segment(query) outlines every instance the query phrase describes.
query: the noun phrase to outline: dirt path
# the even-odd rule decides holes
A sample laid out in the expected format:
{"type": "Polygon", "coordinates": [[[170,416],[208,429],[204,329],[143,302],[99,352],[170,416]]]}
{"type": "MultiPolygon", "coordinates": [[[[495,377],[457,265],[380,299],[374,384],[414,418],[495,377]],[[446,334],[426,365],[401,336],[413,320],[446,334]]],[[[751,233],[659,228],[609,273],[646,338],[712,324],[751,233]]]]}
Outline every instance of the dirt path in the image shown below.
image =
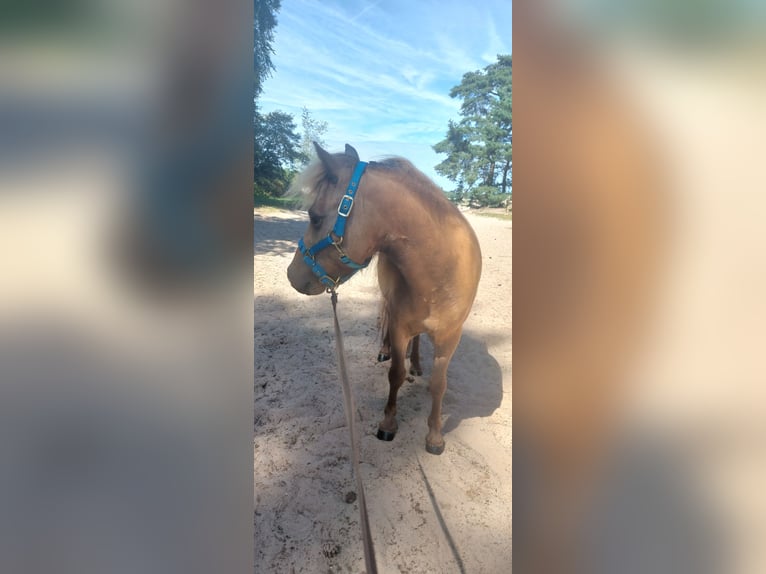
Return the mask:
{"type": "MultiPolygon", "coordinates": [[[[378,291],[374,269],[361,273],[339,290],[339,310],[362,434],[361,463],[379,569],[383,573],[450,573],[463,571],[469,573],[506,573],[511,571],[511,313],[511,221],[468,215],[482,245],[484,269],[477,299],[448,373],[448,389],[444,400],[446,452],[437,458],[424,451],[430,398],[426,388],[433,353],[427,339],[422,346],[424,375],[401,387],[398,412],[399,430],[393,443],[374,438],[387,394],[387,365],[375,362],[379,344],[376,326],[378,291]],[[436,504],[455,547],[453,551],[435,510],[436,504]],[[432,501],[424,476],[433,492],[432,501]]],[[[254,421],[255,573],[293,573],[364,572],[357,502],[346,503],[347,493],[355,490],[348,455],[348,441],[334,354],[331,307],[328,296],[306,297],[292,290],[285,273],[306,222],[304,215],[265,208],[255,210],[254,287],[255,335],[255,417],[254,421]]]]}

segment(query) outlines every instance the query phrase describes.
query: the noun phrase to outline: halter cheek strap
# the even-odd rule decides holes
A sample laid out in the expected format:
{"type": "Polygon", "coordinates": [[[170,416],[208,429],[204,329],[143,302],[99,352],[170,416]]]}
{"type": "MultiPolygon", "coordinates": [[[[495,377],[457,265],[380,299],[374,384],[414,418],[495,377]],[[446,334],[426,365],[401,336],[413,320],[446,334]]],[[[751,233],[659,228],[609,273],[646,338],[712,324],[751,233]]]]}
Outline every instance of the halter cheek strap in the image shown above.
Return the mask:
{"type": "Polygon", "coordinates": [[[342,248],[342,244],[345,232],[346,223],[353,207],[355,196],[362,177],[367,166],[367,162],[359,161],[356,166],[346,191],[339,204],[337,212],[338,214],[332,231],[324,238],[309,248],[305,246],[303,239],[299,239],[298,247],[306,263],[312,271],[326,287],[328,291],[334,291],[337,286],[345,282],[359,270],[367,267],[370,262],[371,258],[360,264],[352,260],[342,248]],[[352,269],[351,273],[335,278],[331,277],[316,260],[316,254],[331,245],[338,251],[340,262],[352,269]]]}

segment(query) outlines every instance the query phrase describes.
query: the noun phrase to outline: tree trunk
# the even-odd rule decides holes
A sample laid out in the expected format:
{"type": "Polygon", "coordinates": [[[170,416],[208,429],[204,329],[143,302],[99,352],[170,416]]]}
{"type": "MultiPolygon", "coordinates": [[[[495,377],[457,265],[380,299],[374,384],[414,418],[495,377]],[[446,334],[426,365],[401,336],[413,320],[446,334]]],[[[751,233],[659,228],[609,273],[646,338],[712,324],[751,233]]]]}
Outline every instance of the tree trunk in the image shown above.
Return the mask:
{"type": "Polygon", "coordinates": [[[507,160],[503,170],[502,186],[501,189],[502,189],[502,193],[506,193],[507,185],[507,178],[508,172],[510,168],[511,160],[509,160],[511,159],[507,160]]]}
{"type": "Polygon", "coordinates": [[[493,160],[490,164],[490,168],[486,179],[484,183],[484,185],[489,186],[493,186],[494,182],[495,162],[493,160]]]}

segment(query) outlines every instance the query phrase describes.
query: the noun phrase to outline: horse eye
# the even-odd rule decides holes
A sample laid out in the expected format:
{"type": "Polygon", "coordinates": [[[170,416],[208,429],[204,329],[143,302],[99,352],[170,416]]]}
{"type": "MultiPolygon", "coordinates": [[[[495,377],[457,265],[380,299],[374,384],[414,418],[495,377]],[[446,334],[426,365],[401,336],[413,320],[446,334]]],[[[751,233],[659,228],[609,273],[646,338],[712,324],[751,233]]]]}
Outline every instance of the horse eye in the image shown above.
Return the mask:
{"type": "Polygon", "coordinates": [[[318,215],[315,213],[309,212],[310,221],[311,225],[316,226],[314,227],[319,227],[324,219],[323,216],[318,215]]]}

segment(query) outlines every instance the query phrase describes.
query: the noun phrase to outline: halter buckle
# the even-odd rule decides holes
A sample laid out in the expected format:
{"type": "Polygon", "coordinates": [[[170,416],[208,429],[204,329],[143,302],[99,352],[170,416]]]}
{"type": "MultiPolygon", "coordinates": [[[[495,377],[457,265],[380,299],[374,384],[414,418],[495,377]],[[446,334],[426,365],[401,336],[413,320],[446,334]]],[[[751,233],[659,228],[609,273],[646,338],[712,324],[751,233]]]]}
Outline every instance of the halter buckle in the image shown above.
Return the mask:
{"type": "Polygon", "coordinates": [[[320,279],[321,282],[326,285],[326,292],[330,293],[335,291],[340,283],[340,277],[334,279],[325,273],[320,279]],[[329,285],[330,282],[333,285],[329,285]]]}
{"type": "Polygon", "coordinates": [[[360,265],[351,260],[342,248],[346,220],[349,216],[353,206],[355,194],[361,178],[368,163],[359,161],[356,166],[346,193],[340,200],[337,211],[338,215],[333,230],[329,232],[327,236],[310,248],[306,247],[301,237],[299,241],[299,249],[304,258],[305,263],[310,267],[312,272],[326,288],[326,292],[334,294],[337,287],[348,279],[358,270],[367,266],[369,260],[360,265]],[[351,268],[351,273],[345,276],[340,276],[336,279],[330,277],[316,259],[317,253],[331,244],[334,246],[339,254],[341,263],[351,268]]]}
{"type": "Polygon", "coordinates": [[[346,193],[342,198],[339,204],[338,209],[338,215],[347,218],[350,214],[354,201],[354,197],[346,193]]]}
{"type": "Polygon", "coordinates": [[[346,255],[342,247],[343,240],[343,236],[338,237],[337,241],[334,239],[332,231],[327,234],[331,241],[331,243],[336,249],[341,256],[346,255]]]}

